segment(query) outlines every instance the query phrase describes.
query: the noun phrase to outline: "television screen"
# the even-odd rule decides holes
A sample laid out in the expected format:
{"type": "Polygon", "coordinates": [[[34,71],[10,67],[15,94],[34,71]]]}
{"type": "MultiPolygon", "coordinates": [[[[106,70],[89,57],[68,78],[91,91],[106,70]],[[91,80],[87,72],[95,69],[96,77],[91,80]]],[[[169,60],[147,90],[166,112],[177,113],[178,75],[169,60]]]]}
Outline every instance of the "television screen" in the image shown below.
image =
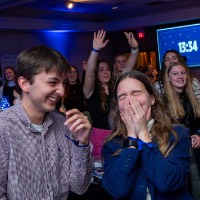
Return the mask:
{"type": "Polygon", "coordinates": [[[161,68],[162,60],[163,56],[166,51],[170,49],[174,49],[180,52],[182,56],[186,56],[187,60],[187,65],[190,67],[200,67],[200,47],[199,49],[200,41],[200,24],[194,24],[192,25],[180,26],[162,29],[158,29],[157,32],[158,53],[159,57],[159,63],[161,68]]]}

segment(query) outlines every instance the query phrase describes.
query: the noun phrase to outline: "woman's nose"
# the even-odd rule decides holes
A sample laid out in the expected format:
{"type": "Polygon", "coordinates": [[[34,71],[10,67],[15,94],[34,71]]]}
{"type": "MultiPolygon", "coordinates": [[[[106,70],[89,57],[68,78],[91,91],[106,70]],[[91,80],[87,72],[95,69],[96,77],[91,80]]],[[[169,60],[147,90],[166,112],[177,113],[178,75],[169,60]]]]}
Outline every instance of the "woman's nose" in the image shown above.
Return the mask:
{"type": "Polygon", "coordinates": [[[179,78],[183,78],[183,74],[181,73],[179,73],[178,76],[179,78]]]}

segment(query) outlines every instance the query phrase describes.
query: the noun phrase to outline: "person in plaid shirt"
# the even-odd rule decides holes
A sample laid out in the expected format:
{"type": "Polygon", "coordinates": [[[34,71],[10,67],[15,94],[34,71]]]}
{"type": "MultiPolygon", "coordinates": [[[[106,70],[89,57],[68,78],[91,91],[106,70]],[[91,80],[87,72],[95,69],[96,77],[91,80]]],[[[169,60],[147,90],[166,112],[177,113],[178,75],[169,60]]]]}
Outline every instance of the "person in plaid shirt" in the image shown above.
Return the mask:
{"type": "Polygon", "coordinates": [[[77,109],[73,109],[66,112],[66,117],[53,111],[58,100],[63,96],[65,86],[66,78],[65,74],[70,65],[60,53],[44,46],[36,46],[19,54],[17,62],[17,72],[16,83],[20,93],[20,99],[17,99],[15,105],[0,113],[0,199],[19,200],[66,200],[70,190],[78,194],[83,194],[87,189],[91,181],[92,168],[91,151],[92,146],[89,140],[91,126],[87,118],[77,109]]]}

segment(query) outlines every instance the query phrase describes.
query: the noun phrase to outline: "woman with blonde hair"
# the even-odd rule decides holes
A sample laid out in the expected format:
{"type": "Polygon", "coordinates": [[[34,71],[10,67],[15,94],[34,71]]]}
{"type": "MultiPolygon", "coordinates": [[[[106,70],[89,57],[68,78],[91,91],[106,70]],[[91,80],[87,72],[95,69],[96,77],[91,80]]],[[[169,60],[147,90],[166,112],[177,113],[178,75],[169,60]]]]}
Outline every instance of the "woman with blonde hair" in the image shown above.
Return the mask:
{"type": "Polygon", "coordinates": [[[112,128],[112,132],[108,138],[103,148],[104,168],[103,185],[108,193],[118,200],[122,199],[130,200],[134,199],[147,200],[175,200],[179,199],[184,200],[190,200],[192,199],[186,188],[186,181],[190,165],[190,160],[189,149],[190,143],[188,130],[183,125],[172,125],[170,118],[163,105],[162,102],[150,80],[142,73],[138,71],[134,71],[124,74],[118,79],[115,87],[114,94],[110,116],[110,123],[112,128]]]}
{"type": "Polygon", "coordinates": [[[165,92],[163,96],[169,111],[171,115],[172,120],[180,123],[184,125],[189,128],[191,137],[192,145],[192,149],[191,153],[192,157],[192,163],[190,173],[190,181],[192,193],[195,199],[196,200],[200,200],[200,190],[199,192],[200,184],[200,106],[198,101],[192,89],[192,84],[187,66],[182,63],[169,63],[169,67],[166,70],[164,76],[164,90],[165,92]]]}
{"type": "MultiPolygon", "coordinates": [[[[161,70],[159,79],[156,81],[154,85],[157,91],[161,94],[165,93],[164,92],[164,89],[163,84],[164,74],[168,67],[171,62],[176,62],[183,63],[186,67],[186,61],[187,61],[184,56],[181,55],[177,50],[171,49],[167,51],[166,51],[163,57],[162,65],[162,69],[161,70]]],[[[200,84],[198,80],[190,74],[190,77],[192,85],[192,89],[199,102],[200,102],[200,84]]],[[[187,66],[188,70],[190,69],[187,66]]]]}
{"type": "Polygon", "coordinates": [[[169,64],[169,66],[165,72],[164,77],[164,86],[165,96],[170,104],[169,104],[171,115],[174,119],[179,120],[185,116],[186,114],[186,110],[185,110],[183,102],[184,98],[188,98],[186,99],[189,100],[192,107],[194,113],[196,117],[200,117],[200,106],[198,101],[194,93],[192,88],[192,84],[187,66],[181,63],[173,62],[169,64]],[[171,76],[169,75],[172,68],[176,67],[181,65],[182,71],[180,75],[177,71],[177,70],[171,72],[171,76]],[[175,81],[174,82],[172,76],[174,76],[175,77],[175,81]],[[178,77],[178,76],[182,76],[183,77],[178,77]],[[176,77],[177,77],[178,80],[176,80],[176,77]],[[180,83],[177,82],[179,81],[180,83]]]}

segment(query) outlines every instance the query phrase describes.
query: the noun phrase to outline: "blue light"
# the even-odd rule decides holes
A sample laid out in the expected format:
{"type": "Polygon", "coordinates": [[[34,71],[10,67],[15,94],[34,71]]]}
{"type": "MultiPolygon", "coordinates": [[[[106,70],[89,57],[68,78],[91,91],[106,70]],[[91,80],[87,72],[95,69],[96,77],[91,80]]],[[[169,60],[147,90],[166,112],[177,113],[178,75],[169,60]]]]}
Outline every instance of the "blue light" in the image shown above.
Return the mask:
{"type": "Polygon", "coordinates": [[[1,101],[0,103],[0,107],[2,111],[5,110],[10,107],[9,101],[9,97],[5,96],[4,96],[1,101]]]}
{"type": "Polygon", "coordinates": [[[60,31],[56,30],[54,31],[45,31],[44,33],[46,41],[47,46],[48,46],[58,51],[64,56],[67,58],[68,56],[69,58],[68,45],[68,36],[67,31],[60,31]]]}

